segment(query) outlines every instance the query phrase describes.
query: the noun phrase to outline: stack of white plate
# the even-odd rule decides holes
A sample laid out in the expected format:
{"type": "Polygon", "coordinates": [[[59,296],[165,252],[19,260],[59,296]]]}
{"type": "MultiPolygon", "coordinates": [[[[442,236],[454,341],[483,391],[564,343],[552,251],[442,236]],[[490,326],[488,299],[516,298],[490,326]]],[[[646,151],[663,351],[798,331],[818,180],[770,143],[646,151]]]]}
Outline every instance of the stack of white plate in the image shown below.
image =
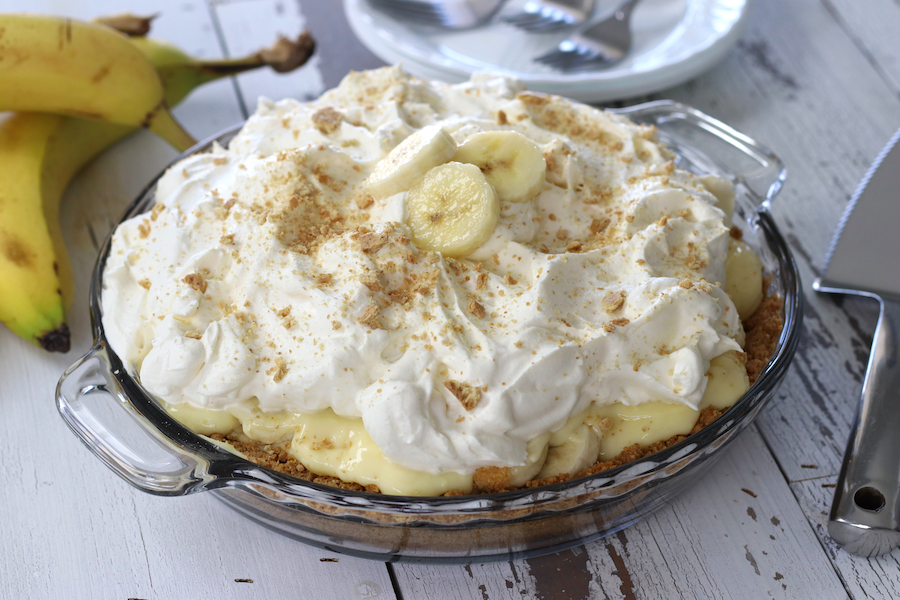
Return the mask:
{"type": "MultiPolygon", "coordinates": [[[[644,0],[637,5],[631,22],[634,45],[625,61],[605,70],[563,73],[534,62],[532,58],[552,49],[573,32],[569,29],[546,34],[524,32],[500,21],[497,17],[519,11],[526,0],[511,0],[490,23],[470,30],[452,31],[420,26],[394,19],[376,9],[366,0],[343,0],[347,18],[353,31],[372,52],[388,63],[402,63],[405,69],[414,75],[452,82],[466,81],[474,70],[496,72],[517,77],[530,89],[562,95],[586,102],[600,102],[651,93],[685,81],[714,66],[737,41],[743,28],[750,0],[644,0]]],[[[615,10],[618,0],[597,0],[594,16],[610,14],[615,10]]]]}

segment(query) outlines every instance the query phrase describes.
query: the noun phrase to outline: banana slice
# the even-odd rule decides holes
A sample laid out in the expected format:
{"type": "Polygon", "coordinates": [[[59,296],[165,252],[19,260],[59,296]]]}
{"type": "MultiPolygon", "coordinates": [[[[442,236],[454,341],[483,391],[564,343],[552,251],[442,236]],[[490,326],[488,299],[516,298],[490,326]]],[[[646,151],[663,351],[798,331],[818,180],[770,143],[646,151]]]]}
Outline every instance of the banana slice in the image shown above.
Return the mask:
{"type": "Polygon", "coordinates": [[[724,221],[726,226],[731,227],[735,202],[735,193],[734,186],[732,182],[724,178],[712,175],[708,175],[700,178],[702,184],[718,201],[718,207],[724,211],[726,215],[724,221]]]}
{"type": "Polygon", "coordinates": [[[407,222],[411,230],[413,241],[419,248],[441,252],[445,257],[462,257],[468,255],[486,242],[490,238],[499,219],[499,203],[494,189],[476,165],[448,162],[431,169],[410,188],[407,199],[407,222]]]}
{"type": "Polygon", "coordinates": [[[523,135],[514,131],[486,131],[471,136],[457,149],[453,161],[472,164],[480,168],[489,182],[494,186],[500,201],[517,202],[530,202],[541,190],[545,181],[546,163],[540,147],[523,135]]]}
{"type": "Polygon", "coordinates": [[[746,369],[736,351],[728,351],[712,359],[707,374],[708,381],[707,386],[699,406],[701,411],[709,406],[722,409],[732,406],[749,388],[750,384],[746,369]]]}
{"type": "Polygon", "coordinates": [[[450,160],[457,148],[455,141],[440,126],[432,125],[416,131],[401,142],[383,159],[377,164],[365,183],[373,195],[380,198],[385,198],[408,189],[429,170],[450,160]]]}
{"type": "Polygon", "coordinates": [[[588,425],[582,424],[571,433],[563,444],[550,448],[545,462],[538,476],[539,480],[566,473],[572,476],[594,464],[597,460],[601,448],[599,438],[588,425]]]}
{"type": "Polygon", "coordinates": [[[742,321],[746,321],[757,309],[763,298],[762,283],[762,263],[758,256],[747,243],[731,238],[725,264],[726,277],[724,291],[731,297],[742,321]]]}

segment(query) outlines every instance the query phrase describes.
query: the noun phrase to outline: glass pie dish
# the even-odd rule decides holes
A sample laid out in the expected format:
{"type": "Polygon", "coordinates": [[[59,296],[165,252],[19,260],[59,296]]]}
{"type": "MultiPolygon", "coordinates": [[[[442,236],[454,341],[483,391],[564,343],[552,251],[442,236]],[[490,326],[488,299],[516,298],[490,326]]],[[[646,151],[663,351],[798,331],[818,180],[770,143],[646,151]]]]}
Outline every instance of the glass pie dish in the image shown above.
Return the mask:
{"type": "MultiPolygon", "coordinates": [[[[220,443],[191,431],[172,418],[109,347],[103,327],[101,294],[110,241],[103,246],[92,278],[90,304],[95,344],[90,351],[63,374],[57,389],[57,406],[66,423],[94,454],[129,483],[150,494],[174,496],[209,491],[239,513],[264,526],[307,543],[336,552],[385,561],[454,563],[512,559],[556,552],[618,531],[657,509],[688,486],[692,485],[777,391],[797,347],[802,309],[802,297],[797,267],[768,210],[786,177],[780,159],[757,142],[699,111],[671,101],[659,101],[616,110],[636,122],[656,125],[661,140],[677,154],[677,166],[699,174],[716,174],[733,180],[736,191],[735,223],[742,229],[744,239],[757,251],[771,280],[768,290],[782,301],[783,329],[767,366],[752,386],[722,417],[692,436],[661,451],[607,471],[561,483],[508,492],[446,497],[409,497],[350,491],[297,479],[249,461],[220,443]]],[[[152,208],[156,180],[142,192],[123,217],[123,221],[152,208]]],[[[188,151],[201,154],[217,142],[224,145],[238,132],[236,127],[188,151]]]]}

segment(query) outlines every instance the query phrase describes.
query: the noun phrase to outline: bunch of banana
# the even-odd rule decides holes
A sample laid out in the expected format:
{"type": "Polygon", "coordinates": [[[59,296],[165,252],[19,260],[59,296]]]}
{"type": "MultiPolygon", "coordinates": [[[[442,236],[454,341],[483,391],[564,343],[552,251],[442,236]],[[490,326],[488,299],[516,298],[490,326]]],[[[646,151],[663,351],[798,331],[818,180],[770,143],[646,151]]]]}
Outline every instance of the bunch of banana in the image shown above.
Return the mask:
{"type": "Polygon", "coordinates": [[[381,199],[406,190],[407,221],[415,243],[420,248],[437,251],[448,257],[463,257],[473,252],[490,238],[499,220],[500,202],[531,202],[545,184],[546,164],[541,148],[522,134],[509,130],[487,131],[474,134],[458,146],[452,137],[439,126],[433,125],[420,129],[398,144],[375,168],[366,181],[370,192],[381,199]]]}
{"type": "MultiPolygon", "coordinates": [[[[45,112],[18,112],[0,123],[0,308],[0,318],[18,335],[51,351],[68,351],[71,337],[64,319],[73,297],[73,279],[59,223],[59,203],[70,179],[103,150],[141,126],[140,122],[90,120],[45,112]]],[[[102,72],[110,61],[116,63],[116,54],[129,55],[135,52],[153,69],[152,79],[159,83],[162,93],[155,105],[163,107],[176,105],[197,86],[215,79],[267,65],[280,72],[302,65],[313,52],[314,43],[306,31],[295,41],[280,40],[275,47],[244,58],[228,60],[197,60],[167,42],[146,38],[128,38],[106,30],[96,43],[114,39],[124,41],[127,51],[123,51],[117,42],[99,63],[97,56],[80,54],[80,59],[90,64],[79,67],[82,75],[93,67],[95,74],[102,72]]],[[[0,110],[11,108],[47,111],[60,110],[50,100],[25,106],[21,98],[4,103],[5,94],[3,58],[9,47],[0,43],[0,110]]],[[[54,32],[64,45],[66,39],[94,29],[81,29],[85,24],[59,20],[60,27],[54,32]]],[[[4,30],[4,21],[12,16],[0,15],[0,31],[4,30]]],[[[29,55],[34,57],[37,51],[29,47],[29,55]]],[[[65,96],[51,93],[45,90],[47,96],[65,96]]],[[[139,76],[150,78],[144,70],[139,76]]],[[[109,73],[119,68],[110,66],[109,73]]]]}
{"type": "Polygon", "coordinates": [[[0,111],[39,111],[95,119],[150,129],[183,151],[196,142],[173,118],[166,103],[162,81],[148,58],[121,33],[107,26],[57,17],[26,14],[0,14],[0,30],[3,34],[0,50],[0,111]]]}

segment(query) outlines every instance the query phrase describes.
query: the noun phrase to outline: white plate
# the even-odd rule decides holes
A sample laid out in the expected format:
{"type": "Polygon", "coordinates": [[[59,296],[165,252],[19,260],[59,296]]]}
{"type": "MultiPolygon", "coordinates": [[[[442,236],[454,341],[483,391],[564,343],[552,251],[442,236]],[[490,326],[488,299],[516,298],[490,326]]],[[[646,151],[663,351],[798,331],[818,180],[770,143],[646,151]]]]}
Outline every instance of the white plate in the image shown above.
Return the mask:
{"type": "MultiPolygon", "coordinates": [[[[524,82],[530,89],[563,95],[586,102],[599,102],[650,93],[680,83],[701,73],[720,60],[739,38],[746,17],[749,0],[643,0],[636,8],[632,18],[633,48],[628,58],[617,66],[606,70],[572,73],[561,73],[532,61],[534,57],[549,51],[570,34],[572,30],[540,34],[524,32],[495,19],[483,27],[461,31],[451,31],[419,26],[395,20],[376,10],[365,0],[343,0],[348,23],[365,46],[388,63],[402,62],[406,70],[415,75],[453,82],[465,81],[473,71],[492,71],[514,76],[524,82]]],[[[594,15],[608,14],[618,5],[618,0],[599,0],[594,15]]],[[[499,15],[515,13],[526,0],[511,0],[499,15]]]]}

